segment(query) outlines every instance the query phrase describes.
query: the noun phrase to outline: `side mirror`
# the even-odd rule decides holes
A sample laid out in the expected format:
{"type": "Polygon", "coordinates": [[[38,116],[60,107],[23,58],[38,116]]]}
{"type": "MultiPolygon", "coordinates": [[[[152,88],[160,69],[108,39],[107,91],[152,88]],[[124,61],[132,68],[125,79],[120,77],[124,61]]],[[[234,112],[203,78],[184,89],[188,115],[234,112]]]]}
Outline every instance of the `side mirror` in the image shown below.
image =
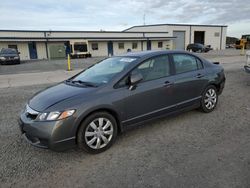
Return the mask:
{"type": "Polygon", "coordinates": [[[130,85],[129,89],[132,90],[133,90],[138,83],[142,80],[143,80],[143,78],[142,74],[137,72],[138,73],[134,73],[130,75],[129,80],[130,85]]]}

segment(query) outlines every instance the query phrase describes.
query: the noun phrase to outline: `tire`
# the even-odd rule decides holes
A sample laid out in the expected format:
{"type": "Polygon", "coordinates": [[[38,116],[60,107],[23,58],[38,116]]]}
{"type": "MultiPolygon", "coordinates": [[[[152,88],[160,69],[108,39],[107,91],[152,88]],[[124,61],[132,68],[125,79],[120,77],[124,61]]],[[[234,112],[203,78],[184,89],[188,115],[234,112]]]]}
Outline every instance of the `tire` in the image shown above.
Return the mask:
{"type": "Polygon", "coordinates": [[[216,108],[218,101],[218,92],[215,86],[211,85],[212,86],[208,86],[203,93],[202,97],[201,102],[200,110],[203,112],[207,113],[211,112],[216,108]]]}
{"type": "Polygon", "coordinates": [[[111,147],[114,142],[115,142],[117,135],[117,123],[114,117],[110,114],[106,112],[97,112],[88,116],[82,123],[78,131],[77,136],[77,144],[80,149],[92,154],[97,154],[103,152],[111,147]],[[102,124],[101,128],[100,124],[102,124]]]}

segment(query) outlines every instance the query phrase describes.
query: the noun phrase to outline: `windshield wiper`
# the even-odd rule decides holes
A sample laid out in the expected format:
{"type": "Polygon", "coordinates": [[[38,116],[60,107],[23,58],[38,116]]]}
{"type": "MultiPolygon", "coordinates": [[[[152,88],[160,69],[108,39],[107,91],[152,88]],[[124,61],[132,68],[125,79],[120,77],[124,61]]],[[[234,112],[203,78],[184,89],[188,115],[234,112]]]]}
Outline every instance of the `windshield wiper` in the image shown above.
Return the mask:
{"type": "Polygon", "coordinates": [[[74,84],[76,83],[90,87],[97,87],[97,85],[93,83],[79,80],[67,80],[67,82],[70,82],[74,84]]]}

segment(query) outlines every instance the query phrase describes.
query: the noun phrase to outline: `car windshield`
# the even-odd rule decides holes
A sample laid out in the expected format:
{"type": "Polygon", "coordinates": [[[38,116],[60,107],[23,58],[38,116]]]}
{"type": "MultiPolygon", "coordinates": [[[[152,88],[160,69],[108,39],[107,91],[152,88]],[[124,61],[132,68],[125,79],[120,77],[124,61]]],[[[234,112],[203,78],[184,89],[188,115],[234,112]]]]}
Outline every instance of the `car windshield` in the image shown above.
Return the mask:
{"type": "Polygon", "coordinates": [[[3,54],[17,54],[17,51],[14,49],[2,49],[0,53],[3,54]]]}
{"type": "Polygon", "coordinates": [[[83,72],[71,80],[69,80],[70,82],[80,84],[84,84],[90,86],[96,86],[108,83],[113,77],[119,73],[124,70],[124,68],[137,59],[138,58],[132,57],[112,57],[104,60],[87,69],[83,72]]]}

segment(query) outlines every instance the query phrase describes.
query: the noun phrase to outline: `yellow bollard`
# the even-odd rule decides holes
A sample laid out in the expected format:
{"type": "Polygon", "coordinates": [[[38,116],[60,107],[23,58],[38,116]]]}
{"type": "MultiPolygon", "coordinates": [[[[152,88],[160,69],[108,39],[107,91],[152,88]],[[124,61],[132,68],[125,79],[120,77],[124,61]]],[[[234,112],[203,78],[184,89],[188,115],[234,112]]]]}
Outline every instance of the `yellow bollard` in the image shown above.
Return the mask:
{"type": "Polygon", "coordinates": [[[240,55],[245,55],[245,45],[243,45],[242,49],[241,47],[241,51],[240,55]]]}
{"type": "Polygon", "coordinates": [[[67,60],[68,67],[67,71],[71,71],[72,69],[71,68],[71,64],[70,55],[68,53],[68,62],[67,60]]]}

